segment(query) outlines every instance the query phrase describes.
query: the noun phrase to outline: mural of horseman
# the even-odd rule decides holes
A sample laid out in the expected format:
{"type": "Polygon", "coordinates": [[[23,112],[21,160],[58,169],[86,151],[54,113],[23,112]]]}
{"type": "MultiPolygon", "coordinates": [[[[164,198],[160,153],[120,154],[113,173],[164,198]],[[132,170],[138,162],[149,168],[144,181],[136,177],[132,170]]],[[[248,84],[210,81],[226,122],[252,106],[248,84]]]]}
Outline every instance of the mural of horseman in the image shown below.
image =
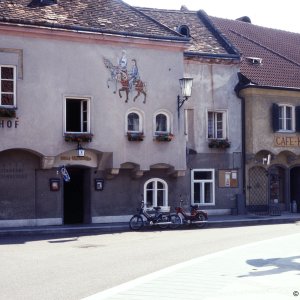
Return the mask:
{"type": "Polygon", "coordinates": [[[146,84],[140,79],[139,72],[136,59],[131,60],[132,64],[130,72],[127,71],[127,63],[126,52],[124,49],[122,52],[122,56],[119,60],[117,66],[114,66],[109,59],[103,57],[104,64],[110,72],[110,78],[107,79],[107,85],[109,89],[111,81],[115,87],[113,93],[117,93],[118,82],[121,86],[118,91],[119,97],[122,98],[122,93],[120,92],[125,92],[126,97],[125,102],[128,102],[129,98],[128,98],[130,91],[135,91],[138,93],[134,96],[133,101],[135,101],[142,94],[144,95],[144,99],[143,103],[146,103],[146,99],[147,95],[146,90],[146,84]]]}

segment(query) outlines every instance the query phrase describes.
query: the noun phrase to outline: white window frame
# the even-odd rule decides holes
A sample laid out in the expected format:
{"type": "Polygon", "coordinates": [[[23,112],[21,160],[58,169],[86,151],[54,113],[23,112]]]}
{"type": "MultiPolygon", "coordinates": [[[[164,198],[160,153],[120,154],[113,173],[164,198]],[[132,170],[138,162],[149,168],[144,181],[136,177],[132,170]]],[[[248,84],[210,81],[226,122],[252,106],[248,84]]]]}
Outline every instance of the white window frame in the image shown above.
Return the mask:
{"type": "Polygon", "coordinates": [[[157,199],[157,191],[163,191],[163,195],[164,197],[163,202],[164,205],[159,207],[163,207],[168,208],[168,186],[167,182],[159,178],[152,178],[145,182],[144,187],[144,199],[145,207],[148,209],[150,209],[156,206],[158,206],[157,199]],[[153,201],[153,205],[149,207],[147,205],[147,191],[148,191],[151,190],[154,192],[153,197],[154,195],[153,201]],[[147,185],[151,182],[155,183],[154,184],[154,188],[152,189],[147,189],[147,185]],[[158,189],[158,183],[162,183],[164,188],[162,189],[158,189]]]}
{"type": "Polygon", "coordinates": [[[208,140],[216,139],[220,140],[224,140],[228,138],[227,133],[227,126],[228,122],[227,117],[227,110],[215,110],[209,109],[207,110],[206,129],[206,136],[208,140]],[[218,114],[222,114],[222,137],[217,137],[217,122],[216,115],[218,114]],[[213,137],[209,137],[209,113],[213,113],[213,137]]]}
{"type": "Polygon", "coordinates": [[[16,66],[12,65],[0,65],[0,107],[3,107],[12,108],[16,107],[16,85],[17,81],[16,76],[16,66]],[[2,80],[6,80],[13,81],[13,92],[11,93],[6,92],[2,92],[2,87],[1,89],[2,84],[2,80]],[[4,68],[12,68],[13,70],[13,79],[8,79],[2,78],[1,69],[4,68]],[[13,96],[13,104],[11,105],[6,105],[2,104],[1,100],[2,96],[2,94],[12,94],[13,96]]]}
{"type": "Polygon", "coordinates": [[[215,205],[215,170],[213,169],[192,169],[191,172],[191,201],[193,205],[198,204],[196,205],[205,206],[210,206],[215,205]],[[211,198],[212,198],[210,203],[205,203],[204,198],[205,200],[205,187],[204,189],[206,183],[210,183],[212,185],[211,188],[211,193],[212,191],[211,198]],[[194,179],[196,171],[197,172],[211,172],[211,179],[194,179]],[[194,200],[198,200],[199,199],[194,199],[194,183],[200,183],[201,186],[200,191],[201,191],[200,198],[200,202],[194,200]]]}
{"type": "Polygon", "coordinates": [[[91,99],[90,97],[86,97],[78,96],[79,97],[73,96],[68,96],[64,97],[64,132],[67,133],[74,134],[78,134],[91,133],[91,108],[90,110],[91,103],[91,99]],[[80,124],[81,130],[79,131],[67,131],[67,100],[76,100],[81,101],[81,117],[80,124]],[[83,100],[87,103],[86,120],[84,119],[83,100]],[[84,131],[84,123],[86,123],[87,127],[87,131],[84,131]]]}
{"type": "Polygon", "coordinates": [[[173,133],[172,132],[172,125],[171,127],[172,119],[171,115],[168,111],[164,110],[158,110],[154,115],[153,120],[154,136],[161,134],[173,133]],[[167,127],[166,131],[157,131],[156,128],[156,119],[159,114],[160,116],[160,114],[164,115],[166,118],[166,123],[167,121],[166,127],[167,127]]]}
{"type": "Polygon", "coordinates": [[[278,104],[279,108],[279,114],[280,114],[281,109],[283,109],[283,116],[281,119],[279,115],[279,117],[279,121],[278,119],[279,124],[279,128],[278,132],[295,132],[295,108],[293,105],[285,104],[278,104]],[[291,124],[292,128],[291,129],[287,129],[287,114],[286,110],[288,108],[286,107],[291,108],[291,124]],[[282,124],[283,122],[283,126],[281,126],[282,124]],[[284,128],[281,128],[282,127],[284,128]]]}
{"type": "Polygon", "coordinates": [[[143,113],[136,109],[132,109],[126,113],[125,126],[125,133],[143,133],[144,119],[143,113]],[[139,119],[139,126],[138,131],[133,130],[129,130],[128,127],[128,116],[132,113],[134,113],[138,115],[139,119]]]}

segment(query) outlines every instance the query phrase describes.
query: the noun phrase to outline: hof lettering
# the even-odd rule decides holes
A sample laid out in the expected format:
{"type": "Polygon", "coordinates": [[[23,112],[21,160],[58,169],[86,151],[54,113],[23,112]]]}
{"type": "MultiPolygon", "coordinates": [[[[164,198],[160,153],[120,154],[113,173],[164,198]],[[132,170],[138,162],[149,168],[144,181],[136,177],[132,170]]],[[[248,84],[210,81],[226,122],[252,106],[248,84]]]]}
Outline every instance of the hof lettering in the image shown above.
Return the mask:
{"type": "Polygon", "coordinates": [[[11,120],[2,120],[4,119],[0,120],[0,128],[17,128],[19,124],[19,120],[17,119],[13,121],[11,120]]]}

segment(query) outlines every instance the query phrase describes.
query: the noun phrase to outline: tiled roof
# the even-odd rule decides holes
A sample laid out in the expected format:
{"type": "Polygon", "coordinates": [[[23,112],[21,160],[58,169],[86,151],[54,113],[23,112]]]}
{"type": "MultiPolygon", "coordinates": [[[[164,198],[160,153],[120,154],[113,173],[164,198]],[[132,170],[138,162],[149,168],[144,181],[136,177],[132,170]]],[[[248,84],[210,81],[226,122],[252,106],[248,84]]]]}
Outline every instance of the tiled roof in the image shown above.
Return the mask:
{"type": "Polygon", "coordinates": [[[300,88],[300,34],[274,29],[259,26],[249,23],[235,20],[231,20],[214,17],[209,17],[213,23],[234,45],[242,54],[241,73],[252,82],[261,86],[300,88]],[[249,57],[261,58],[261,63],[253,63],[249,57]]]}
{"type": "Polygon", "coordinates": [[[99,32],[147,37],[153,37],[161,39],[183,40],[179,34],[147,16],[120,0],[25,0],[0,0],[0,24],[4,23],[25,24],[35,26],[44,26],[53,28],[78,29],[90,30],[99,32]],[[45,5],[39,5],[40,2],[49,3],[57,2],[57,4],[45,5]]]}
{"type": "Polygon", "coordinates": [[[191,45],[188,50],[189,52],[193,53],[217,55],[221,55],[236,54],[234,50],[229,47],[213,28],[209,28],[205,21],[206,15],[203,11],[201,15],[195,11],[190,11],[186,9],[176,10],[157,9],[151,8],[147,8],[137,7],[139,10],[157,20],[161,23],[165,25],[174,30],[177,30],[180,26],[184,25],[188,26],[190,31],[191,41],[191,45]]]}

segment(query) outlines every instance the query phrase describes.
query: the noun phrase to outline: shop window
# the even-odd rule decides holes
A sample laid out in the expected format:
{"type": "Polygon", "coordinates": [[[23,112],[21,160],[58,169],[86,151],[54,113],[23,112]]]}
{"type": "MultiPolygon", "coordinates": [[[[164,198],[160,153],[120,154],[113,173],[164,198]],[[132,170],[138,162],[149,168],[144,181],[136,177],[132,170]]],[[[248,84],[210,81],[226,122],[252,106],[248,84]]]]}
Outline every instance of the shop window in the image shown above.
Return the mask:
{"type": "Polygon", "coordinates": [[[210,139],[226,139],[226,112],[224,111],[208,111],[207,122],[207,138],[210,139]]]}
{"type": "Polygon", "coordinates": [[[214,205],[215,203],[215,174],[214,169],[194,169],[192,170],[191,179],[192,201],[193,204],[204,205],[214,205]]]}
{"type": "Polygon", "coordinates": [[[68,133],[89,133],[90,131],[90,103],[89,99],[67,98],[65,102],[65,132],[68,133]]]}
{"type": "Polygon", "coordinates": [[[9,107],[15,107],[16,105],[16,67],[14,66],[9,66],[1,65],[0,68],[0,83],[1,81],[0,89],[0,93],[1,97],[0,102],[0,106],[9,107]]]}
{"type": "Polygon", "coordinates": [[[144,186],[144,204],[145,202],[147,208],[151,208],[157,206],[164,207],[168,206],[168,186],[166,182],[160,179],[156,178],[155,179],[151,179],[146,182],[144,186]]]}

